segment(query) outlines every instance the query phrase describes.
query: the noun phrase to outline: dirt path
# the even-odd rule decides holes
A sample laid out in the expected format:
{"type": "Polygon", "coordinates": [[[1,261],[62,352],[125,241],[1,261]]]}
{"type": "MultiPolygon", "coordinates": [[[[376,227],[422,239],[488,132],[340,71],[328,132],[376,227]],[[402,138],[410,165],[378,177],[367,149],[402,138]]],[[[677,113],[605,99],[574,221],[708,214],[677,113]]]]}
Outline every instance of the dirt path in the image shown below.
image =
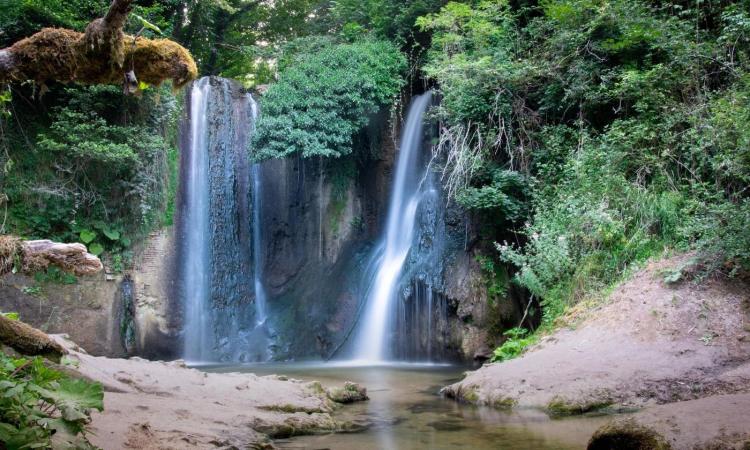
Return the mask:
{"type": "Polygon", "coordinates": [[[91,437],[92,443],[106,450],[113,449],[262,448],[269,448],[270,438],[322,432],[338,431],[349,426],[333,419],[331,413],[336,406],[319,384],[303,382],[280,376],[259,376],[238,373],[214,374],[186,368],[180,363],[152,362],[137,358],[125,359],[111,359],[73,352],[72,356],[80,361],[77,371],[85,377],[103,383],[105,390],[104,413],[94,413],[92,427],[95,435],[91,437]]]}
{"type": "MultiPolygon", "coordinates": [[[[551,414],[577,414],[604,408],[613,410],[635,408],[734,393],[750,392],[750,287],[739,280],[710,280],[698,286],[689,281],[668,287],[663,281],[665,271],[682,263],[686,256],[651,264],[615,290],[605,305],[592,312],[575,328],[561,330],[544,339],[521,358],[502,363],[489,364],[470,374],[462,381],[444,388],[443,393],[459,400],[502,407],[534,407],[546,409],[551,414]]],[[[750,417],[746,426],[750,430],[750,417]]]]}

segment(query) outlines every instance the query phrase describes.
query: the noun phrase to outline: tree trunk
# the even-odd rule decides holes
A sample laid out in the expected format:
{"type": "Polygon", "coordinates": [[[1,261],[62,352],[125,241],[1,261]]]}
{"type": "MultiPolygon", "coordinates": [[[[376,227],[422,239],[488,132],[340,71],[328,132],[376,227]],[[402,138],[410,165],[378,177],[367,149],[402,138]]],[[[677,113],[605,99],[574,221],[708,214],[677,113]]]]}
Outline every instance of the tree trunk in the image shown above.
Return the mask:
{"type": "Polygon", "coordinates": [[[20,321],[16,320],[12,320],[0,314],[0,343],[12,348],[22,355],[33,356],[42,356],[54,361],[59,362],[62,356],[68,353],[62,346],[50,338],[47,334],[20,321]]]}

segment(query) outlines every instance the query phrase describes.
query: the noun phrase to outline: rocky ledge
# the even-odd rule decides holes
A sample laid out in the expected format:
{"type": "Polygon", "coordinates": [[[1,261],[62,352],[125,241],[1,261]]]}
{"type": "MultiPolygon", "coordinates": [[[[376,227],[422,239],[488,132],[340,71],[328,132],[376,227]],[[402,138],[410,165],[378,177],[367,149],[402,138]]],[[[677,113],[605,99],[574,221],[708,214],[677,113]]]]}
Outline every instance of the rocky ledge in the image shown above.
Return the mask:
{"type": "Polygon", "coordinates": [[[344,387],[327,389],[317,382],[305,382],[274,375],[262,377],[246,373],[208,373],[186,367],[183,361],[153,362],[138,358],[118,359],[91,356],[63,337],[55,336],[68,349],[70,358],[78,361],[75,371],[79,376],[102,383],[105,391],[103,412],[92,414],[92,443],[104,449],[121,449],[260,448],[273,448],[272,439],[307,434],[352,431],[352,424],[339,421],[332,414],[340,403],[367,399],[366,389],[351,382],[344,387]]]}

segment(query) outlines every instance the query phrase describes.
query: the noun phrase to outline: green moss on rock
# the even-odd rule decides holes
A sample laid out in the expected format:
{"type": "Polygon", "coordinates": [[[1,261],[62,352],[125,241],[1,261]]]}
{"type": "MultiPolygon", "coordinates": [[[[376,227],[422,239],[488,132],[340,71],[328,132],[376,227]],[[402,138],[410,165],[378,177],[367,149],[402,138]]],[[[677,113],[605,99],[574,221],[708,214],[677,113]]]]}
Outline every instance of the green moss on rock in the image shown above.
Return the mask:
{"type": "Polygon", "coordinates": [[[368,400],[367,392],[366,388],[352,382],[345,382],[344,386],[330,389],[327,392],[328,398],[337,403],[347,404],[355,402],[368,400]]]}
{"type": "Polygon", "coordinates": [[[609,397],[601,398],[570,400],[560,396],[556,396],[547,404],[546,409],[549,414],[556,417],[580,415],[592,412],[606,408],[612,405],[612,401],[609,397]]]}
{"type": "Polygon", "coordinates": [[[639,424],[631,419],[627,420],[612,422],[598,429],[589,441],[587,448],[589,450],[672,450],[671,445],[658,433],[654,430],[645,426],[639,424]]]}
{"type": "Polygon", "coordinates": [[[511,397],[497,397],[490,402],[490,406],[491,406],[497,409],[508,410],[514,408],[517,404],[517,400],[511,397]]]}

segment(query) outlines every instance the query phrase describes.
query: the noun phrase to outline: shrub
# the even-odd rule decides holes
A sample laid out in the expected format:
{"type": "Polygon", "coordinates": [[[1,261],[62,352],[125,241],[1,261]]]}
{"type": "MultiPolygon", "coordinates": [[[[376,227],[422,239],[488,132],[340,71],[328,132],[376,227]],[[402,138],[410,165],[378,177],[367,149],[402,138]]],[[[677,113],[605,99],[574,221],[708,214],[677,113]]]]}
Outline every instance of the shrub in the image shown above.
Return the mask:
{"type": "Polygon", "coordinates": [[[294,53],[285,64],[278,82],[272,85],[264,96],[263,109],[253,141],[255,159],[281,158],[298,153],[304,156],[340,157],[352,153],[352,137],[369,121],[369,117],[382,107],[393,103],[403,83],[402,73],[405,68],[405,58],[392,44],[382,41],[368,40],[363,42],[338,44],[317,40],[318,47],[297,43],[301,51],[294,53]]]}
{"type": "Polygon", "coordinates": [[[495,349],[491,361],[494,362],[500,362],[515,358],[521,354],[527,347],[535,343],[537,339],[535,335],[528,336],[528,330],[521,328],[513,328],[506,331],[503,335],[507,336],[507,340],[499,347],[495,349]]]}

